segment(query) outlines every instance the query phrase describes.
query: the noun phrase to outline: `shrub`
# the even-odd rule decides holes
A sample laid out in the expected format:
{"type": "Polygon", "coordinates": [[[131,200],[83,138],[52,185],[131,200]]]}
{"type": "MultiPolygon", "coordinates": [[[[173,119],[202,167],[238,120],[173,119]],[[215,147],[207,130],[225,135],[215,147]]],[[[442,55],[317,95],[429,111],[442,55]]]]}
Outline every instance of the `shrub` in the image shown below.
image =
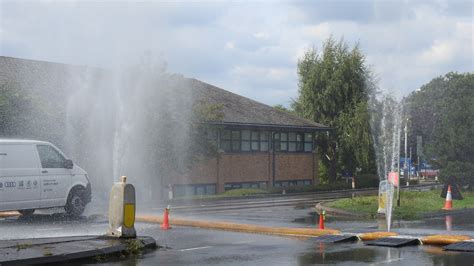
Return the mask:
{"type": "Polygon", "coordinates": [[[230,196],[246,196],[258,194],[264,194],[269,192],[267,190],[252,188],[245,188],[243,189],[235,189],[229,190],[225,192],[222,194],[221,195],[225,197],[230,196]]]}
{"type": "Polygon", "coordinates": [[[337,190],[348,189],[352,188],[350,183],[342,182],[337,182],[335,183],[324,183],[316,185],[293,186],[287,187],[274,187],[267,190],[271,193],[281,193],[285,188],[286,193],[296,193],[309,192],[328,191],[337,190]]]}
{"type": "Polygon", "coordinates": [[[356,188],[363,188],[378,187],[379,183],[379,177],[375,174],[361,174],[357,176],[356,175],[355,182],[356,188]]]}

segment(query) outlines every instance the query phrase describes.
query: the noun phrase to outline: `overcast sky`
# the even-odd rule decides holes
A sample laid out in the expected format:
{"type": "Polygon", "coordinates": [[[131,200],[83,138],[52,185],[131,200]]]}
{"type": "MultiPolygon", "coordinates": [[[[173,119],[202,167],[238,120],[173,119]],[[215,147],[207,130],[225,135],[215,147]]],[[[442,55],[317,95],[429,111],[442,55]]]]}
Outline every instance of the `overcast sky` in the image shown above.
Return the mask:
{"type": "Polygon", "coordinates": [[[418,88],[435,77],[451,71],[465,72],[474,70],[473,62],[474,52],[473,39],[474,34],[473,1],[440,0],[436,1],[266,1],[254,2],[184,1],[180,2],[142,1],[138,3],[133,1],[16,1],[0,0],[0,55],[65,63],[106,67],[112,67],[118,64],[136,62],[145,54],[150,54],[157,60],[161,58],[167,62],[169,72],[180,73],[188,77],[193,77],[270,105],[279,104],[288,105],[298,94],[297,61],[309,47],[321,48],[322,42],[332,35],[336,39],[344,38],[351,46],[358,42],[365,55],[369,66],[378,78],[378,84],[381,89],[400,97],[418,88]]]}

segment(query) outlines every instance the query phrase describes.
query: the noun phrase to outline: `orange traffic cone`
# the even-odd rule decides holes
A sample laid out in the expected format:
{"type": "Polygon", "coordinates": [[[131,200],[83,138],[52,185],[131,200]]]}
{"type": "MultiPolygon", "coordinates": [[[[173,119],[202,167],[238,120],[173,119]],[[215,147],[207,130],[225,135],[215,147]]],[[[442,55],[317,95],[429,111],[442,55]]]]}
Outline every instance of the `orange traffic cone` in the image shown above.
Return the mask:
{"type": "Polygon", "coordinates": [[[453,206],[452,201],[451,187],[449,184],[448,187],[446,198],[445,205],[443,209],[446,210],[451,210],[453,206]]]}
{"type": "Polygon", "coordinates": [[[324,210],[320,213],[319,220],[319,229],[324,229],[325,225],[324,227],[325,214],[325,210],[324,210]]]}
{"type": "Polygon", "coordinates": [[[163,230],[167,230],[172,228],[170,226],[169,223],[169,207],[166,207],[164,213],[163,222],[161,226],[162,231],[163,230]]]}

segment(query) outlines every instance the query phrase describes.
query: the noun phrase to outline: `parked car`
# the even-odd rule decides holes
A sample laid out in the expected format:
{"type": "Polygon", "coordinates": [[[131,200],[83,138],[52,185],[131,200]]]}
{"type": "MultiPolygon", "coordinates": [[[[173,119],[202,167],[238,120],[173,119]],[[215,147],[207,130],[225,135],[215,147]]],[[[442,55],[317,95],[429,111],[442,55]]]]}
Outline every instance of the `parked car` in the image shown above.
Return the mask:
{"type": "Polygon", "coordinates": [[[49,142],[29,140],[0,139],[0,211],[18,210],[22,215],[30,215],[37,209],[57,207],[64,207],[66,212],[73,216],[78,216],[82,214],[86,206],[91,200],[91,186],[86,172],[70,160],[59,149],[49,142]]]}

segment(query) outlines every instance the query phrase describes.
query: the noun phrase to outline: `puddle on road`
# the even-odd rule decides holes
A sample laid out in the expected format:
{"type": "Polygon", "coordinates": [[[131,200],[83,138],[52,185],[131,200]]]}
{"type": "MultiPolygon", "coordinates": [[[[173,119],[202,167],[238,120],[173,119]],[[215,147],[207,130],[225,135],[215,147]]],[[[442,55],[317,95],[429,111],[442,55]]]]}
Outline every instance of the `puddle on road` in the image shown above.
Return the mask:
{"type": "Polygon", "coordinates": [[[417,265],[471,265],[474,260],[474,253],[449,252],[443,251],[441,247],[425,246],[418,246],[398,248],[378,247],[369,247],[360,242],[351,244],[337,244],[315,243],[313,249],[298,256],[298,265],[325,264],[344,264],[348,265],[374,263],[380,264],[389,263],[417,265]]]}
{"type": "Polygon", "coordinates": [[[377,255],[377,251],[373,249],[367,248],[356,248],[357,243],[351,247],[344,245],[342,250],[333,251],[327,252],[326,249],[335,247],[333,244],[317,243],[313,252],[304,253],[298,257],[298,264],[302,265],[313,264],[332,263],[351,262],[368,263],[372,262],[376,259],[377,255]]]}

